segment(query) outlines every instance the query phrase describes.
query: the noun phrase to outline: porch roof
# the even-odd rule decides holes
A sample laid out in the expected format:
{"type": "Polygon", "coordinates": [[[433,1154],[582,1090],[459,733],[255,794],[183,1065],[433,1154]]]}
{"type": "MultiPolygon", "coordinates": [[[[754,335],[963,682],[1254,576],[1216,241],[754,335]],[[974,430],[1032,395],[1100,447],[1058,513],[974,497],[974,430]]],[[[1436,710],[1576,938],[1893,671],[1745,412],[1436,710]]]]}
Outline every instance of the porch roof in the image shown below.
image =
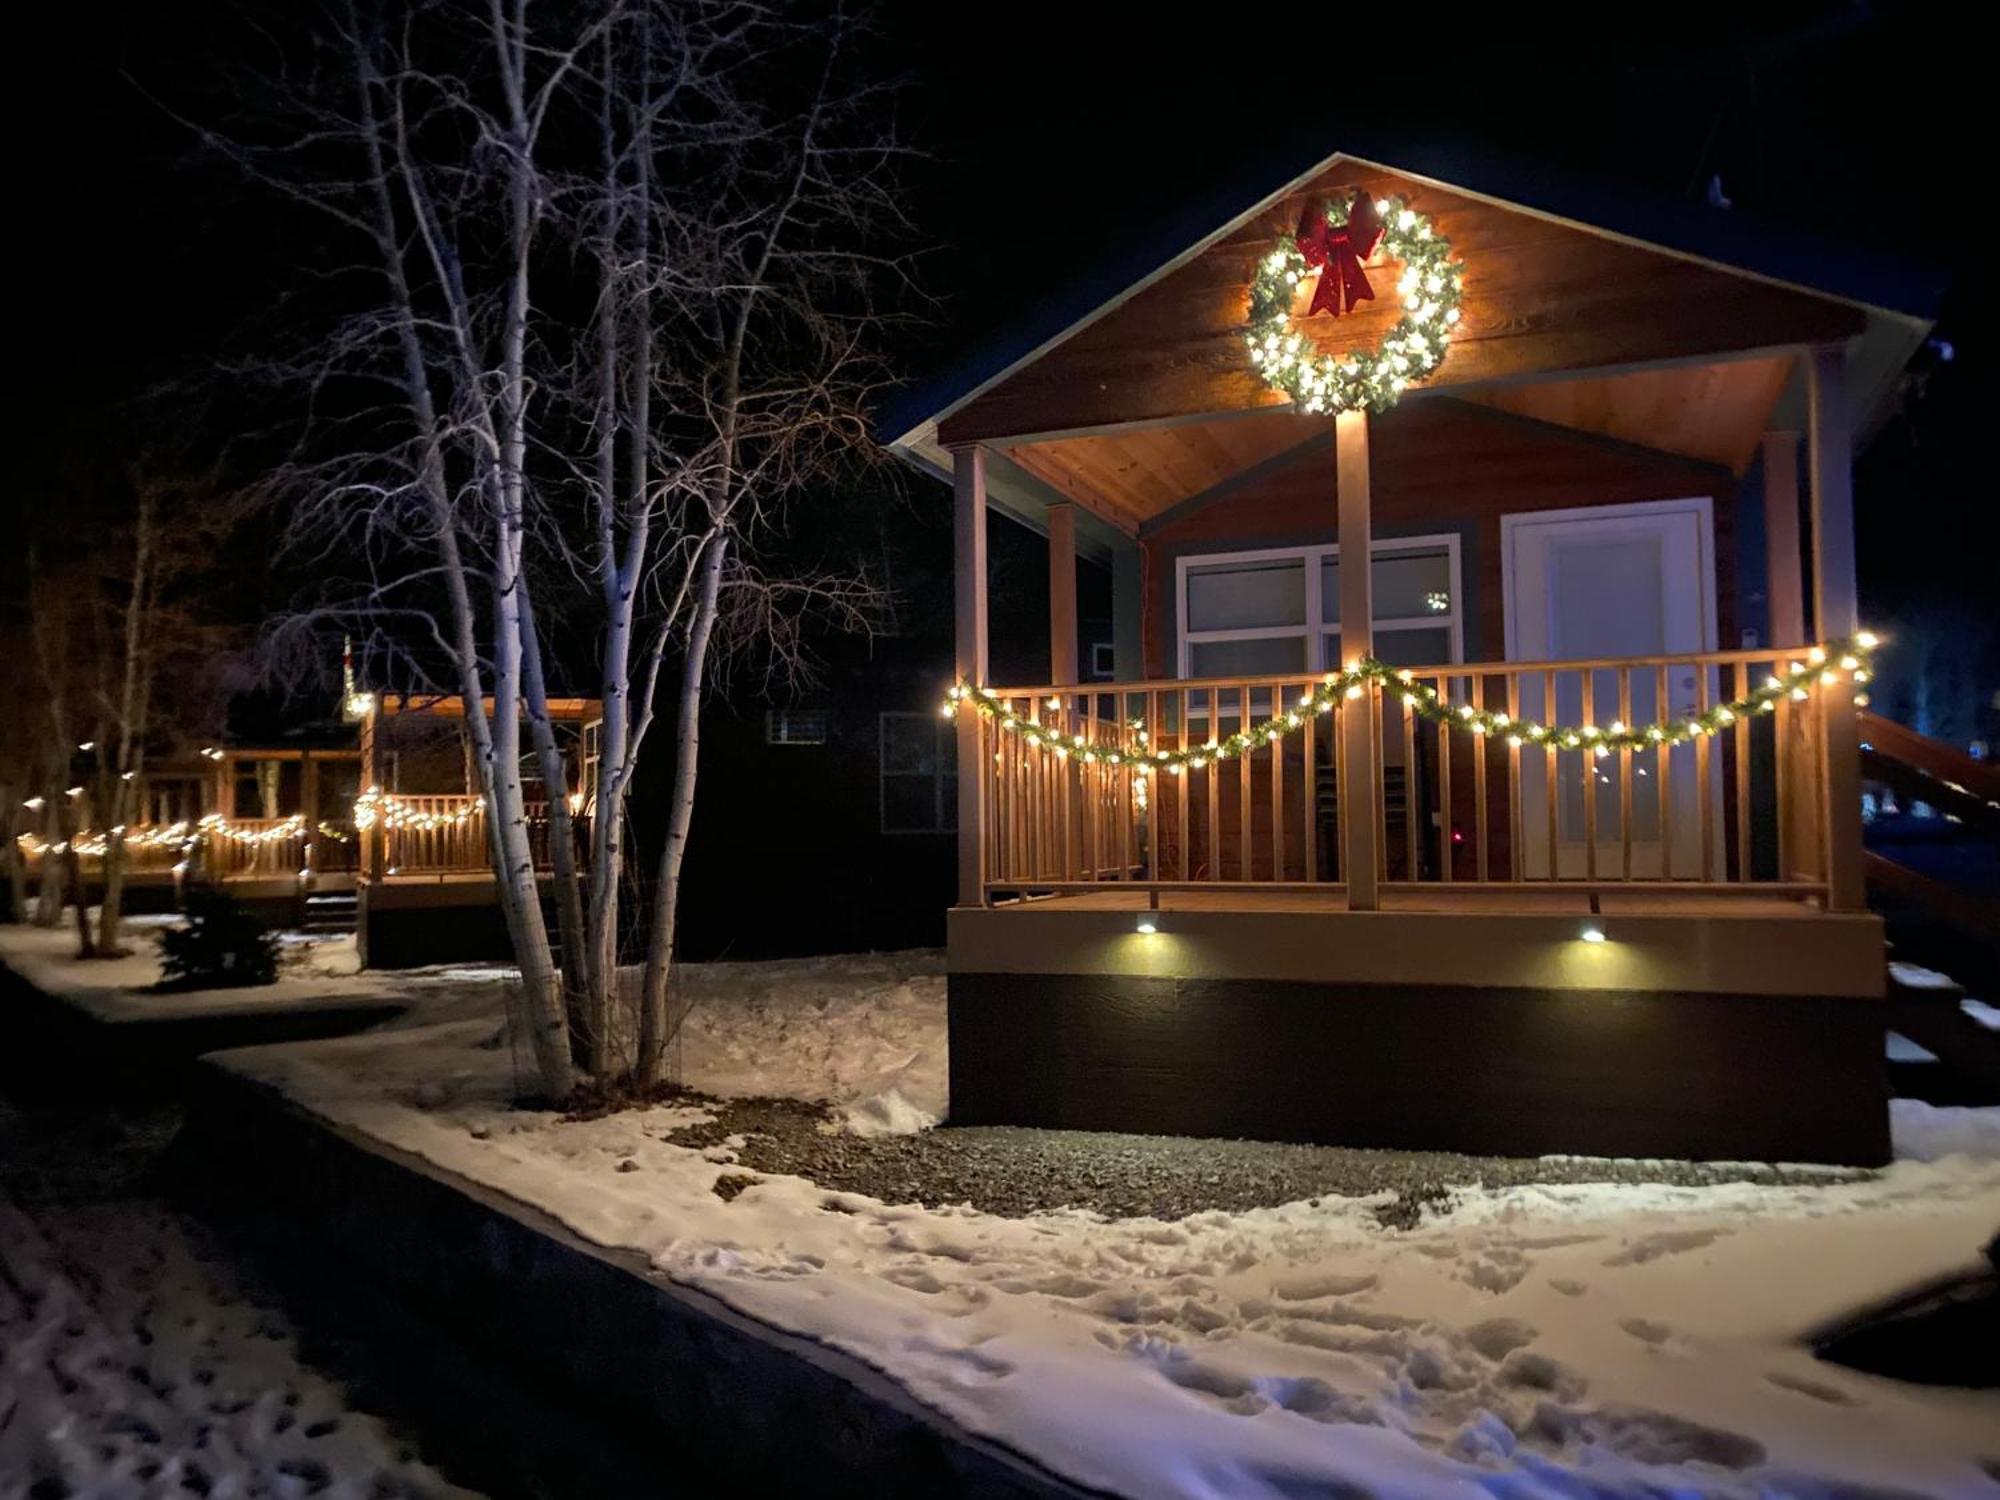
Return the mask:
{"type": "MultiPolygon", "coordinates": [[[[1701,356],[1735,360],[1789,345],[1856,338],[1851,385],[1864,424],[1933,320],[1946,284],[1943,272],[1902,258],[1826,241],[1746,216],[1610,182],[1557,172],[1462,143],[1431,145],[1356,140],[1337,151],[1249,175],[1278,186],[1250,202],[1236,186],[1167,208],[1152,229],[1131,234],[1128,248],[1074,279],[948,373],[910,390],[886,410],[880,426],[886,442],[923,467],[944,472],[949,440],[1012,441],[1251,410],[1279,417],[1275,396],[1253,386],[1225,388],[1213,374],[1217,327],[1204,325],[1160,355],[1183,385],[1172,397],[1121,407],[1115,394],[1079,408],[1074,418],[1021,397],[1024,380],[1107,390],[1099,376],[1132,350],[1136,312],[1113,318],[1148,292],[1154,313],[1172,288],[1153,289],[1206,256],[1218,275],[1176,279],[1188,306],[1219,307],[1213,291],[1193,291],[1193,280],[1234,282],[1221,261],[1241,257],[1246,230],[1259,246],[1287,199],[1354,177],[1407,185],[1469,213],[1511,212],[1550,241],[1553,254],[1593,243],[1621,269],[1660,267],[1662,295],[1753,298],[1756,317],[1715,316],[1711,349],[1700,331],[1682,330],[1621,360],[1617,341],[1578,353],[1575,327],[1556,328],[1553,314],[1513,321],[1552,326],[1492,330],[1522,346],[1500,359],[1448,361],[1431,387],[1474,398],[1570,370],[1595,372],[1604,380],[1701,356]],[[1098,328],[1080,354],[1063,347],[1109,319],[1116,335],[1098,328]]],[[[1050,501],[1068,497],[1049,475],[1004,457],[989,467],[988,490],[996,502],[1031,524],[1050,501]]],[[[1099,514],[1098,525],[1127,530],[1115,515],[1099,514]]],[[[1235,333],[1240,312],[1221,317],[1235,333]]],[[[1467,336],[1479,337],[1469,310],[1467,336]]]]}

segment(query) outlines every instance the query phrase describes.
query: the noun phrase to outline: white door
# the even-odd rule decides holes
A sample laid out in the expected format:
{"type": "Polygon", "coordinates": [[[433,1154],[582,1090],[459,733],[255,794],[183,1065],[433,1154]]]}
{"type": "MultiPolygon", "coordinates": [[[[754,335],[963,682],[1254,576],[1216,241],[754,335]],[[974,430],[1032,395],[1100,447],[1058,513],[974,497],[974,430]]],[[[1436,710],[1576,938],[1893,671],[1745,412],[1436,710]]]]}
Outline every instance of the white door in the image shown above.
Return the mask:
{"type": "MultiPolygon", "coordinates": [[[[1508,515],[1502,521],[1507,657],[1518,662],[1640,658],[1715,649],[1715,585],[1711,501],[1703,498],[1508,515]]],[[[1669,672],[1663,700],[1658,670],[1608,667],[1557,672],[1552,705],[1544,674],[1522,678],[1522,714],[1536,721],[1569,725],[1646,724],[1691,713],[1698,706],[1698,669],[1684,665],[1669,672]]],[[[1682,750],[1632,752],[1630,871],[1633,878],[1700,877],[1694,755],[1682,750]],[[1662,803],[1670,807],[1663,842],[1662,803]]],[[[1614,880],[1626,872],[1618,755],[1599,758],[1570,751],[1556,755],[1554,871],[1558,878],[1582,878],[1590,871],[1587,796],[1594,798],[1597,876],[1614,880]]],[[[1531,879],[1551,876],[1547,752],[1525,747],[1522,754],[1523,871],[1531,879]]]]}

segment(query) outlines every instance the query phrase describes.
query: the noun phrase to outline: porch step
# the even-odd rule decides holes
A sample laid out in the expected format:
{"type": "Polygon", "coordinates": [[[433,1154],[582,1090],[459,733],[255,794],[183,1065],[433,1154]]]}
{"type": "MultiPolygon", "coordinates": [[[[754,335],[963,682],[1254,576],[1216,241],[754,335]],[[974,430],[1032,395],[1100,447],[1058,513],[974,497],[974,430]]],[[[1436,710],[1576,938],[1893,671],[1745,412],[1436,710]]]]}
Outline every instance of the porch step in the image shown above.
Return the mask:
{"type": "Polygon", "coordinates": [[[351,893],[310,894],[306,899],[302,925],[304,932],[339,933],[353,932],[356,928],[358,913],[357,897],[351,893]]]}
{"type": "Polygon", "coordinates": [[[1956,1080],[1950,1099],[1932,1098],[1932,1102],[2000,1102],[2000,1012],[1967,996],[1964,989],[1948,975],[1901,961],[1890,963],[1887,1027],[1933,1055],[1956,1080]]]}

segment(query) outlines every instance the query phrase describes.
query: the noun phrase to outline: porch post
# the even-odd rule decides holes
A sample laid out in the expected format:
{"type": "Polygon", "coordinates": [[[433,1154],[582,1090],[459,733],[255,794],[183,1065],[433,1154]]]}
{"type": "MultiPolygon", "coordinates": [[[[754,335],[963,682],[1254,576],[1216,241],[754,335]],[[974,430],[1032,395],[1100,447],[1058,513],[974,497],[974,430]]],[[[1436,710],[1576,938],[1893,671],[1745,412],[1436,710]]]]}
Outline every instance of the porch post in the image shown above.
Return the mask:
{"type": "MultiPolygon", "coordinates": [[[[1787,431],[1766,432],[1762,446],[1767,569],[1768,646],[1794,652],[1806,646],[1805,597],[1800,547],[1798,433],[1787,431]]],[[[1819,776],[1810,722],[1807,714],[1787,711],[1774,726],[1783,842],[1778,852],[1780,878],[1818,880],[1823,876],[1818,818],[1813,809],[1819,776]]]]}
{"type": "MultiPolygon", "coordinates": [[[[1813,349],[1808,358],[1809,439],[1813,557],[1814,630],[1822,641],[1848,636],[1859,628],[1853,515],[1851,430],[1845,378],[1845,350],[1838,345],[1813,349]]],[[[1818,693],[1821,722],[1821,783],[1826,801],[1828,905],[1833,910],[1865,909],[1859,741],[1851,688],[1844,680],[1818,693]]]]}
{"type": "Polygon", "coordinates": [[[1774,431],[1766,433],[1762,439],[1764,516],[1767,551],[1768,644],[1783,649],[1805,645],[1804,592],[1802,576],[1798,500],[1798,432],[1774,431]]]}
{"type": "MultiPolygon", "coordinates": [[[[360,770],[360,788],[363,793],[379,786],[377,730],[378,726],[377,710],[372,707],[362,717],[359,728],[360,770]]],[[[357,829],[359,874],[364,882],[379,881],[383,876],[385,831],[379,821],[367,829],[357,829]]]]}
{"type": "MultiPolygon", "coordinates": [[[[1341,664],[1348,667],[1373,654],[1372,624],[1371,509],[1368,417],[1365,411],[1343,411],[1335,417],[1339,566],[1341,664]]],[[[1377,874],[1377,805],[1380,792],[1379,751],[1376,717],[1377,694],[1371,690],[1356,699],[1342,700],[1339,830],[1342,842],[1341,872],[1346,884],[1349,910],[1375,910],[1379,905],[1377,874]]]]}
{"type": "Polygon", "coordinates": [[[1076,534],[1076,506],[1068,503],[1052,504],[1048,511],[1051,685],[1072,686],[1078,681],[1076,534]]]}
{"type": "MultiPolygon", "coordinates": [[[[953,448],[955,568],[955,668],[958,681],[983,687],[988,684],[987,509],[984,450],[975,445],[953,448]]],[[[983,810],[982,717],[966,709],[958,714],[957,794],[958,856],[958,903],[963,906],[983,905],[985,860],[983,810]]]]}

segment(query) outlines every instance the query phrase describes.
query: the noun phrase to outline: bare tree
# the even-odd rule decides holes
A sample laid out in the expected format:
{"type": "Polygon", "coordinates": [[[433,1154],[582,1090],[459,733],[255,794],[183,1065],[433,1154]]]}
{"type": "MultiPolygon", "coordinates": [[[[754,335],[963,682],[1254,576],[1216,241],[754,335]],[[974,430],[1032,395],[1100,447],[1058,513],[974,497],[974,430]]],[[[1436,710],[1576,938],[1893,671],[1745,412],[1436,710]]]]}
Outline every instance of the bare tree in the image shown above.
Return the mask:
{"type": "Polygon", "coordinates": [[[387,391],[347,426],[366,440],[331,453],[328,428],[279,476],[300,542],[343,544],[367,561],[357,588],[331,592],[290,631],[359,622],[379,669],[441,675],[462,697],[542,1091],[565,1098],[581,1074],[661,1077],[678,900],[697,781],[700,704],[717,668],[755,649],[780,676],[805,670],[803,618],[864,629],[883,599],[864,576],[787,562],[783,546],[786,505],[819,494],[869,451],[862,407],[882,376],[873,348],[888,314],[876,301],[904,270],[880,245],[899,227],[889,95],[859,76],[841,11],[740,0],[583,0],[533,11],[521,0],[447,0],[366,11],[354,0],[318,26],[311,70],[286,78],[287,130],[208,135],[257,179],[326,216],[359,254],[342,268],[367,292],[311,359],[291,365],[325,407],[328,392],[387,391]],[[647,915],[647,961],[636,1017],[619,1006],[620,885],[629,863],[624,816],[669,671],[674,739],[668,833],[647,915]],[[591,638],[604,723],[584,860],[571,858],[568,764],[549,715],[551,632],[536,596],[569,599],[564,625],[591,638]],[[555,975],[526,833],[524,754],[547,793],[566,972],[555,975]]]}

